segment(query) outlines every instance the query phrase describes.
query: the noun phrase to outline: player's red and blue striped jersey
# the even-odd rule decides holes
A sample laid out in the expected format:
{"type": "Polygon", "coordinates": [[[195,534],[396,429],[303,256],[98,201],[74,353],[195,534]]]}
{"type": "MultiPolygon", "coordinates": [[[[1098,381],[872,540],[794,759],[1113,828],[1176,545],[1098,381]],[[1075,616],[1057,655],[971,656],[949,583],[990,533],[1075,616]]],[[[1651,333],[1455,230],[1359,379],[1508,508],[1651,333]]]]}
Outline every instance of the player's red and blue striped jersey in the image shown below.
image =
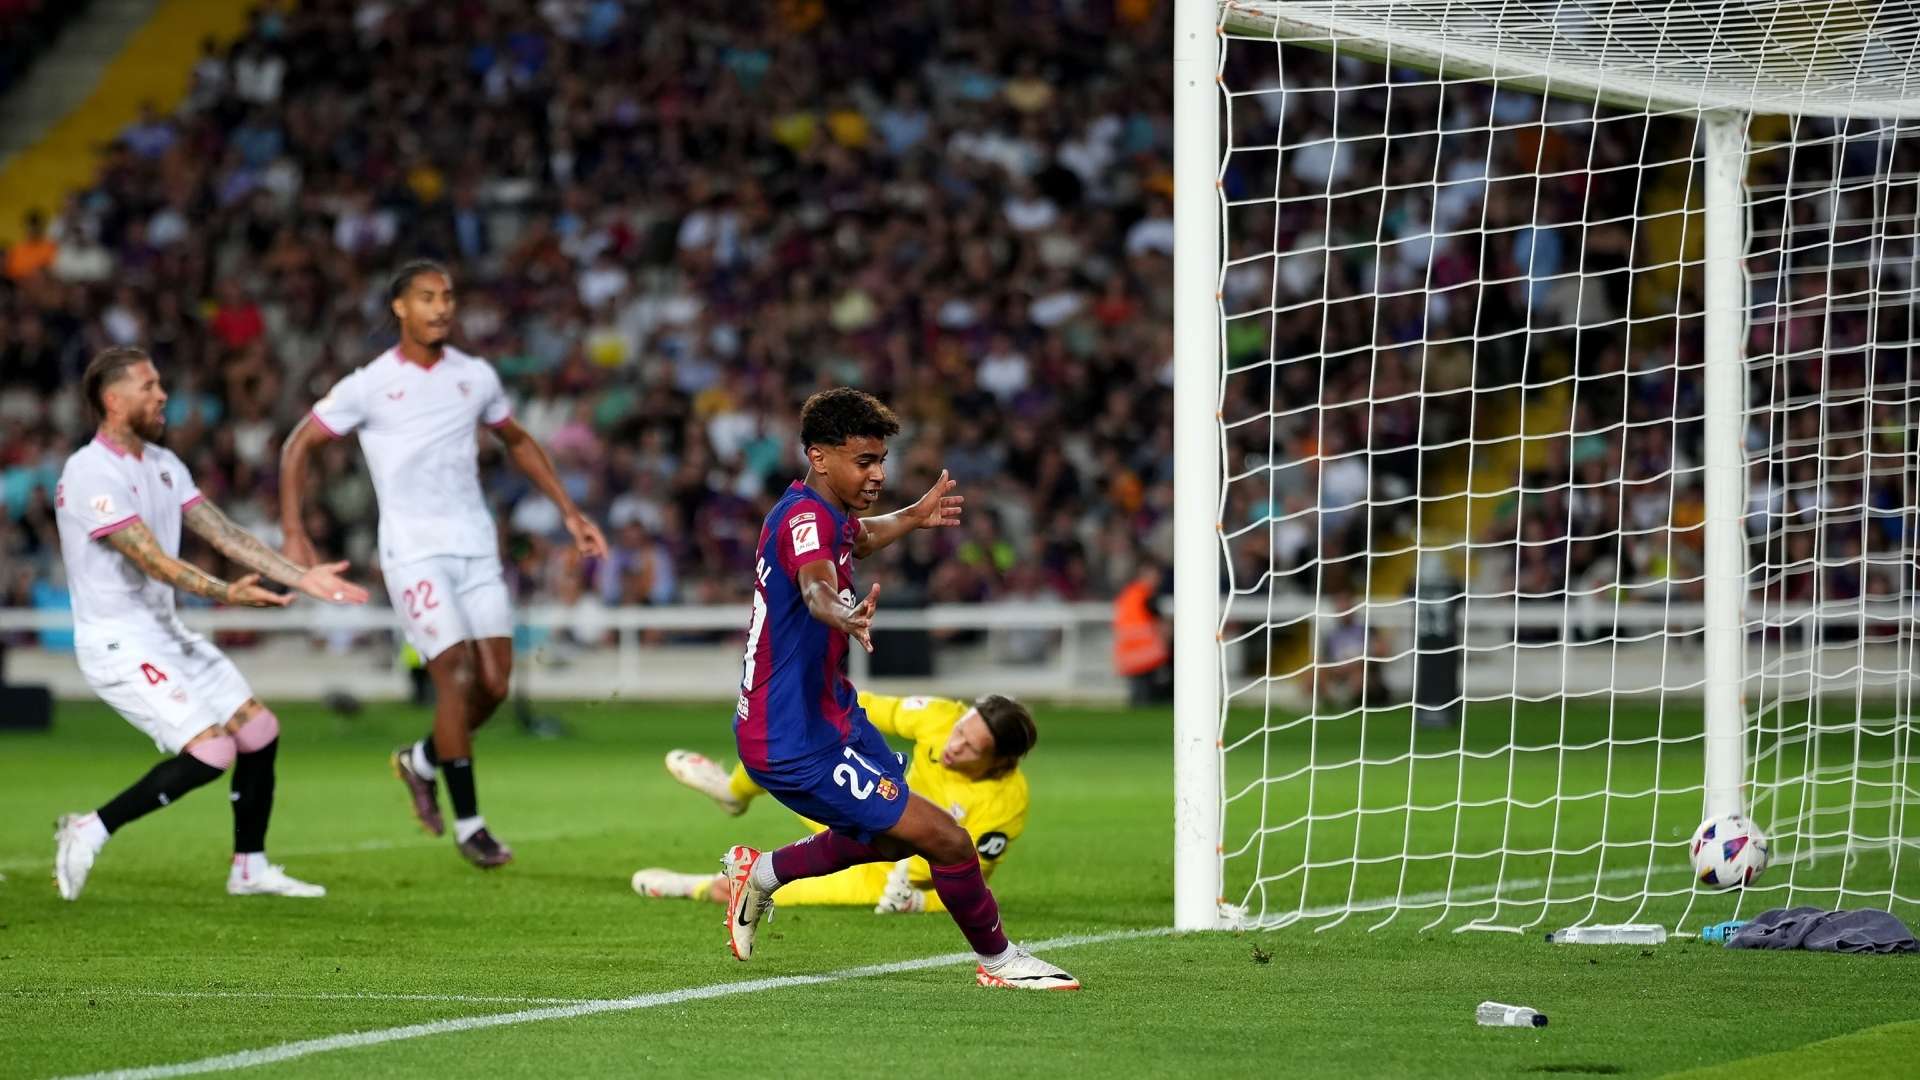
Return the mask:
{"type": "Polygon", "coordinates": [[[834,509],[823,496],[795,481],[766,518],[759,538],[755,593],[744,658],[741,690],[734,727],[740,758],[749,768],[767,770],[844,745],[859,703],[848,673],[849,637],[814,618],[804,602],[798,578],[803,565],[826,559],[834,563],[841,598],[850,605],[856,602],[851,564],[860,523],[834,509]]]}

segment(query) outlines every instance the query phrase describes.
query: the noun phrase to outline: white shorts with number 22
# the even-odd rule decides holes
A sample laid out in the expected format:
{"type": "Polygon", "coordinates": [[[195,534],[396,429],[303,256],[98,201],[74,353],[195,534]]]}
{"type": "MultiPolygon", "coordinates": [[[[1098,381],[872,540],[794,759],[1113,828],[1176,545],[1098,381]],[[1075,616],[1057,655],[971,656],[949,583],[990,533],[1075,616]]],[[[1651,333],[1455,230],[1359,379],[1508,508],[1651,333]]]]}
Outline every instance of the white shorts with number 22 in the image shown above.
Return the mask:
{"type": "Polygon", "coordinates": [[[406,638],[427,662],[461,641],[512,637],[513,622],[510,599],[499,557],[436,556],[383,568],[390,599],[404,626],[406,638]]]}

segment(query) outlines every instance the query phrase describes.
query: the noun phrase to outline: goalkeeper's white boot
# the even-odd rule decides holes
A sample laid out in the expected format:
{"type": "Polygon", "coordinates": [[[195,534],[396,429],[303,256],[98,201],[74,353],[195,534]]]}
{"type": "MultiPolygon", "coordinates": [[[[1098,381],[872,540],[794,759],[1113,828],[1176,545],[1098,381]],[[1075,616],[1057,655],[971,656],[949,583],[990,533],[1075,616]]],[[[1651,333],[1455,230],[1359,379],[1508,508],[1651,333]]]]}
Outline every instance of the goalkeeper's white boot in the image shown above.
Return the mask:
{"type": "Polygon", "coordinates": [[[735,797],[731,790],[729,773],[716,762],[697,752],[676,748],[665,756],[666,769],[678,782],[711,798],[729,815],[738,816],[746,810],[746,803],[735,797]]]}
{"type": "Polygon", "coordinates": [[[1038,990],[1081,990],[1081,984],[1067,972],[1034,956],[1021,947],[1013,946],[1006,955],[989,967],[983,962],[976,967],[976,983],[984,987],[1038,990]]]}
{"type": "Polygon", "coordinates": [[[634,891],[643,897],[656,898],[684,898],[699,899],[705,897],[704,889],[712,887],[716,879],[712,874],[699,874],[679,872],[661,868],[644,868],[632,874],[631,883],[634,891]]]}
{"type": "MultiPolygon", "coordinates": [[[[102,843],[90,838],[88,824],[93,814],[67,814],[58,819],[55,833],[56,849],[54,876],[60,896],[67,901],[76,900],[84,887],[102,843]]],[[[95,824],[91,830],[104,837],[104,832],[95,824]]]]}
{"type": "Polygon", "coordinates": [[[770,916],[773,906],[772,890],[762,888],[753,881],[753,869],[761,859],[770,857],[751,847],[735,846],[722,857],[723,871],[729,891],[726,918],[730,947],[737,960],[746,961],[751,958],[757,928],[762,919],[770,916]]]}
{"type": "Polygon", "coordinates": [[[324,886],[299,880],[288,875],[280,865],[267,863],[263,855],[235,856],[227,884],[227,893],[236,896],[250,896],[261,895],[300,898],[321,898],[327,894],[324,886]]]}

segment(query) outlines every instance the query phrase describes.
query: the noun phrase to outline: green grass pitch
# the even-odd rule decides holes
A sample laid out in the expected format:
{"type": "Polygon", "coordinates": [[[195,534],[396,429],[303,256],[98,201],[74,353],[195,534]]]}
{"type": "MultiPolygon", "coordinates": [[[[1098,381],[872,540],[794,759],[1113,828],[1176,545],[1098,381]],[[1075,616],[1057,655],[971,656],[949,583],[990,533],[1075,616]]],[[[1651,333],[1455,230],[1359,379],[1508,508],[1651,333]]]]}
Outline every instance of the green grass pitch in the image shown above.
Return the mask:
{"type": "MultiPolygon", "coordinates": [[[[478,776],[484,811],[519,861],[484,875],[414,827],[384,755],[427,725],[424,713],[384,705],[348,721],[307,706],[280,705],[285,730],[271,855],[332,892],[322,901],[227,898],[222,887],[230,835],[223,788],[210,788],[128,829],[106,850],[80,903],[61,903],[48,880],[53,817],[97,803],[153,763],[152,745],[96,704],[64,703],[54,734],[0,736],[0,1078],[43,1077],[168,1065],[361,1032],[392,1041],[330,1049],[246,1070],[296,1076],[596,1076],[752,1074],[811,1076],[1657,1076],[1911,1076],[1920,1041],[1920,965],[1911,959],[1744,953],[1679,941],[1655,948],[1549,947],[1536,935],[1420,933],[1410,917],[1370,934],[1357,919],[1330,930],[1117,938],[1048,953],[1087,984],[1082,994],[1020,994],[977,989],[964,962],[690,999],[672,992],[957,954],[965,944],[945,917],[791,908],[779,912],[751,965],[731,960],[714,906],[637,899],[626,880],[642,864],[708,869],[729,842],[775,844],[798,834],[792,815],[767,802],[732,820],[664,775],[660,754],[682,744],[722,755],[730,749],[724,705],[558,704],[572,737],[543,742],[503,725],[481,739],[478,776]],[[1478,1029],[1471,1014],[1483,998],[1533,1004],[1553,1017],[1545,1030],[1478,1029]],[[545,1010],[506,1025],[394,1036],[393,1028],[545,1010]],[[579,1014],[570,1003],[649,995],[652,1005],[579,1014]]],[[[1021,941],[1165,928],[1171,917],[1169,714],[1043,707],[1031,822],[994,884],[1010,931],[1021,941]]],[[[1540,784],[1551,755],[1525,755],[1516,784],[1540,784]]],[[[1353,831],[1314,843],[1315,858],[1354,851],[1353,831]]],[[[1487,844],[1486,822],[1464,819],[1469,841],[1487,844]]],[[[1270,742],[1275,762],[1301,751],[1281,736],[1270,742]]],[[[1375,889],[1369,880],[1342,880],[1330,893],[1375,889]]],[[[1269,813],[1299,809],[1276,787],[1269,813]]]]}

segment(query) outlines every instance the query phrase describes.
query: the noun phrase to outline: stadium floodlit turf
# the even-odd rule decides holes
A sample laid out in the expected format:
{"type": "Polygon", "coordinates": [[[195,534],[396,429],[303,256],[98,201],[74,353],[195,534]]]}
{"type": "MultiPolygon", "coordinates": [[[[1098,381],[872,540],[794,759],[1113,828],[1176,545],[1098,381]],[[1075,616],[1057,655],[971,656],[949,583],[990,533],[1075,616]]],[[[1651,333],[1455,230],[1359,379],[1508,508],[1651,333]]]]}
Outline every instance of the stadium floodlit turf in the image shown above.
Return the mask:
{"type": "Polygon", "coordinates": [[[750,965],[729,958],[714,906],[637,899],[627,879],[642,864],[708,869],[729,842],[777,843],[798,833],[792,816],[768,802],[733,820],[665,776],[659,756],[673,746],[729,751],[725,705],[552,705],[572,734],[550,742],[521,735],[506,718],[480,742],[479,786],[486,815],[519,858],[502,872],[479,873],[415,827],[384,755],[426,725],[425,713],[388,705],[346,720],[312,707],[277,703],[286,730],[271,855],[332,891],[324,901],[227,898],[223,890],[230,821],[221,788],[205,789],[115,838],[79,903],[60,902],[48,879],[54,816],[95,804],[154,761],[151,745],[96,704],[64,703],[53,735],[0,735],[0,1077],[56,1076],[196,1062],[225,1055],[289,1076],[591,1076],[756,1074],[811,1076],[1315,1076],[1658,1075],[1706,1068],[1705,1076],[1901,1075],[1913,1067],[1919,1036],[1920,982],[1915,959],[1737,952],[1682,941],[1654,947],[1549,947],[1535,935],[1418,933],[1409,918],[1370,935],[1355,921],[1330,930],[1170,937],[1170,719],[1166,713],[1042,708],[1030,826],[993,884],[1016,939],[1097,938],[1045,952],[1087,983],[1078,995],[976,989],[965,961],[864,973],[857,969],[959,953],[964,943],[945,917],[791,908],[779,912],[750,965]],[[1484,998],[1531,1004],[1553,1018],[1545,1030],[1478,1029],[1472,1010],[1484,998]]]}

